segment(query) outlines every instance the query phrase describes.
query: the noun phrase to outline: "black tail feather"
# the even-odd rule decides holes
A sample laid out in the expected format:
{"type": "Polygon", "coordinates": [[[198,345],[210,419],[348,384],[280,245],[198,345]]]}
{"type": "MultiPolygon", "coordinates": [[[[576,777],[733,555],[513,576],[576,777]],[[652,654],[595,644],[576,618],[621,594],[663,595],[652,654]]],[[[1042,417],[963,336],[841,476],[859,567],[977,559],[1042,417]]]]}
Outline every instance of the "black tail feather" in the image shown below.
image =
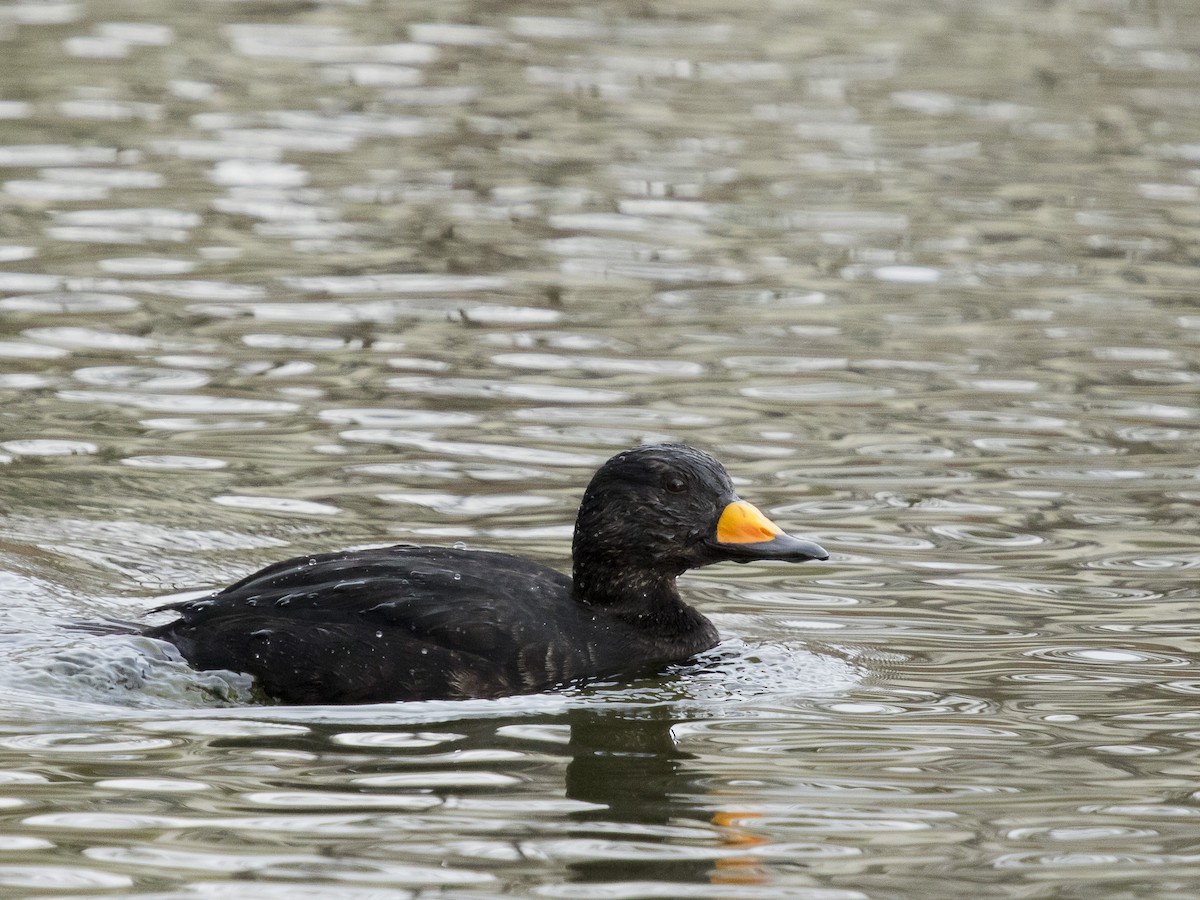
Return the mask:
{"type": "Polygon", "coordinates": [[[65,627],[69,630],[98,636],[115,635],[144,634],[148,627],[143,623],[126,620],[105,616],[99,620],[68,622],[65,627]]]}

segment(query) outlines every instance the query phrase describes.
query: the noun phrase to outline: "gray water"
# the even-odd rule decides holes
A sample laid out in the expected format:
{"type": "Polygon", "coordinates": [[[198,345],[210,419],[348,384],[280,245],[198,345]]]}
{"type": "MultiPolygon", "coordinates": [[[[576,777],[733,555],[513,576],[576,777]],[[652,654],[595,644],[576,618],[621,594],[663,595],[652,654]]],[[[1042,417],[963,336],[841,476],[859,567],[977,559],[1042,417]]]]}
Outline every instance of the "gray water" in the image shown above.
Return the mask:
{"type": "Polygon", "coordinates": [[[1200,29],[1192,0],[432,3],[52,0],[0,4],[0,896],[8,897],[303,898],[874,900],[889,898],[1188,898],[1200,895],[1200,677],[1196,672],[1200,406],[1200,29]],[[660,438],[694,442],[723,458],[746,498],[834,553],[829,563],[712,567],[685,577],[684,591],[727,637],[720,648],[664,677],[505,700],[302,709],[257,705],[244,676],[191,672],[165,644],[71,631],[71,622],[134,618],[298,553],[407,540],[509,550],[566,568],[575,504],[595,465],[619,449],[660,438]]]}

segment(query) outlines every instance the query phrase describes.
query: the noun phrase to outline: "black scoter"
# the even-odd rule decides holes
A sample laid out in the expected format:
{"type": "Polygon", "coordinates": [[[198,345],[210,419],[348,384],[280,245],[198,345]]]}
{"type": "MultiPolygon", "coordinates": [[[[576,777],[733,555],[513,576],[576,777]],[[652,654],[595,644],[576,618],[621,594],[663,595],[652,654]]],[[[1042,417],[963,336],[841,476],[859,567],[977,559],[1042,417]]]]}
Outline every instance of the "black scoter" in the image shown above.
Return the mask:
{"type": "Polygon", "coordinates": [[[574,531],[572,577],[527,559],[500,552],[406,545],[304,556],[274,564],[210,596],[165,607],[180,616],[143,633],[174,644],[193,667],[250,673],[268,696],[288,704],[333,704],[436,699],[488,698],[546,690],[589,678],[643,672],[688,658],[715,645],[720,638],[711,622],[681,599],[675,578],[687,570],[723,561],[828,559],[822,546],[787,535],[749,503],[738,499],[725,468],[707,453],[681,444],[658,444],[620,452],[599,468],[583,496],[574,531]]]}

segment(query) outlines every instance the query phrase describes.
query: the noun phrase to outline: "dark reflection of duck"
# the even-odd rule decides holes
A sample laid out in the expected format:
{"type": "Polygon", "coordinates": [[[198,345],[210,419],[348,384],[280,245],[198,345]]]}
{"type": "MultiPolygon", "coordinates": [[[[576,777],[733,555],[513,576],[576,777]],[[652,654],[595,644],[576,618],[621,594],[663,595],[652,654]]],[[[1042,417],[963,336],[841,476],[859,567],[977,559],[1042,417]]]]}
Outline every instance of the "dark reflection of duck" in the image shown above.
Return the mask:
{"type": "Polygon", "coordinates": [[[267,695],[287,703],[341,703],[493,697],[544,690],[589,677],[638,672],[687,658],[718,643],[714,625],[681,599],[674,580],[686,570],[723,561],[828,559],[821,546],[786,535],[750,504],[738,499],[726,470],[708,454],[683,445],[663,444],[620,452],[598,470],[583,497],[573,536],[573,578],[526,559],[502,553],[435,547],[399,546],[301,557],[272,565],[209,597],[168,606],[180,617],[145,634],[173,643],[195,668],[250,672],[267,695]]]}

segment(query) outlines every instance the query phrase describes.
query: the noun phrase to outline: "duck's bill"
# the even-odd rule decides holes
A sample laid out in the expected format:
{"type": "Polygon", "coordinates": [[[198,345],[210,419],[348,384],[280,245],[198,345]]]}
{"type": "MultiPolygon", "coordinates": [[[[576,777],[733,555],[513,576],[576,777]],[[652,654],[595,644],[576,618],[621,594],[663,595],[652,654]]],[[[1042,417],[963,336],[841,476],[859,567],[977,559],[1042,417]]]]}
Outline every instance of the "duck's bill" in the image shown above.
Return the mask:
{"type": "Polygon", "coordinates": [[[738,500],[728,504],[720,516],[712,545],[719,549],[724,558],[738,562],[747,562],[759,560],[778,560],[796,562],[829,559],[829,553],[818,544],[788,535],[753,505],[744,501],[738,500]]]}

